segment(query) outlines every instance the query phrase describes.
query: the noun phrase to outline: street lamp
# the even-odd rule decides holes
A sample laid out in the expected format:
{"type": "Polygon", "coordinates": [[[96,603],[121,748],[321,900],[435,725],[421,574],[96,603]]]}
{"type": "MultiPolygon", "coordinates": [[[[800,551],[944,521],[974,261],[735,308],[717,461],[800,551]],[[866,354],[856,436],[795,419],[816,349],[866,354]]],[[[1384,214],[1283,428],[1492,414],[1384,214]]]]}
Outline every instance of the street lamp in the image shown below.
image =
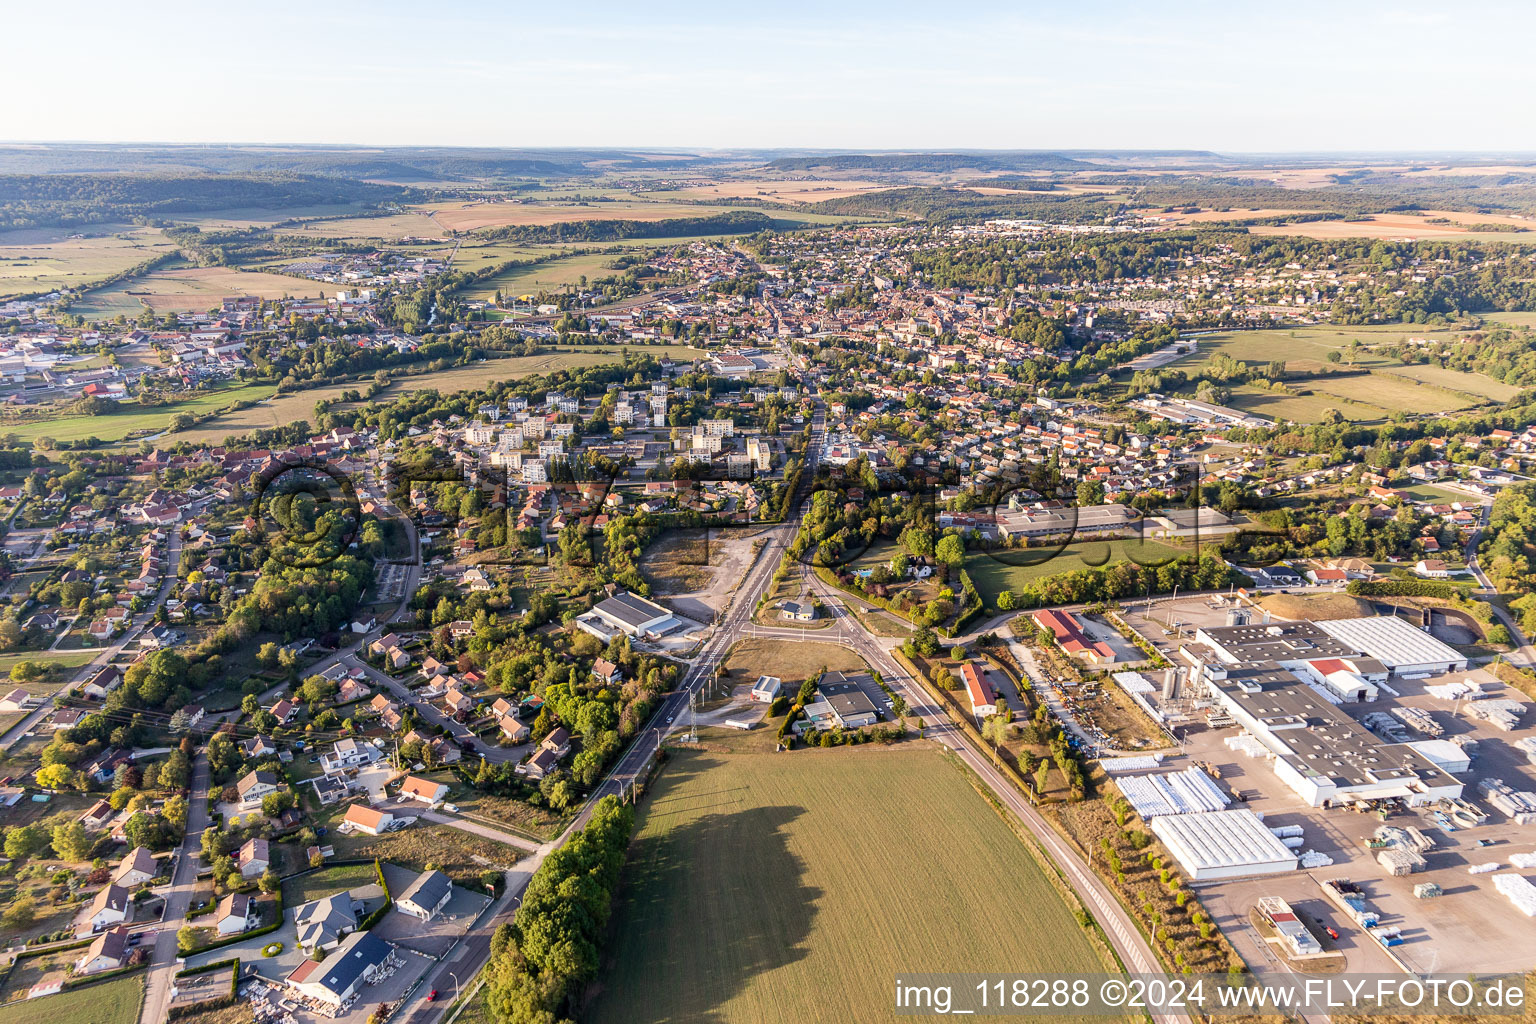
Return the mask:
{"type": "Polygon", "coordinates": [[[450,971],[449,973],[451,978],[453,978],[455,986],[454,1002],[457,1003],[459,996],[459,982],[454,972],[450,971]]]}

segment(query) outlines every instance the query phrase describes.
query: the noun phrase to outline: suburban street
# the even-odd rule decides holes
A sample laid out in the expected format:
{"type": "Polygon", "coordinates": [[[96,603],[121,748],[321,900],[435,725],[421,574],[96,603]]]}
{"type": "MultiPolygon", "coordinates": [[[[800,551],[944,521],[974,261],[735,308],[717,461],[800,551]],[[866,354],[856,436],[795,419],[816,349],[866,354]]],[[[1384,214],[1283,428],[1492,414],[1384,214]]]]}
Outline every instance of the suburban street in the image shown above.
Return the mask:
{"type": "Polygon", "coordinates": [[[151,954],[151,967],[147,975],[145,998],[140,1017],[142,1024],[159,1024],[165,1020],[174,975],[178,967],[177,931],[184,925],[200,863],[201,837],[209,822],[207,811],[209,768],[205,754],[200,751],[193,764],[186,833],[182,844],[174,854],[174,866],[170,883],[158,891],[165,899],[164,911],[151,954]]]}

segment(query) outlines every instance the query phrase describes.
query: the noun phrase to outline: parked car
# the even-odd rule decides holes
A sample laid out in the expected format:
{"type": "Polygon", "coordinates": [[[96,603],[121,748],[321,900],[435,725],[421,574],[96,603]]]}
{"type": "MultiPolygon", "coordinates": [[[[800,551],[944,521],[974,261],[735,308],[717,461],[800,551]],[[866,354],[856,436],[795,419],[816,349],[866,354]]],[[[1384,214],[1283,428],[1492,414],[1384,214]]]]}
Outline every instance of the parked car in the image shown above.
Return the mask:
{"type": "Polygon", "coordinates": [[[1330,937],[1335,940],[1340,939],[1340,934],[1336,929],[1331,926],[1325,926],[1325,930],[1330,937]]]}

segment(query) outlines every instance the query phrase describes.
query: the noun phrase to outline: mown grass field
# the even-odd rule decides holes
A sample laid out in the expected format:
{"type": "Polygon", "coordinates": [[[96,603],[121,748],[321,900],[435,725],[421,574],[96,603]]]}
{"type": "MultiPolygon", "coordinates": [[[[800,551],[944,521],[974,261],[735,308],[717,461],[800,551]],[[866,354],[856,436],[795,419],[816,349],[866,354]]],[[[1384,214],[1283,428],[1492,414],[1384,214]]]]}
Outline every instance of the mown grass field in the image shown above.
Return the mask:
{"type": "Polygon", "coordinates": [[[281,883],[284,909],[292,909],[306,903],[345,889],[354,889],[369,885],[377,885],[375,866],[371,863],[330,866],[286,879],[281,883]]]}
{"type": "Polygon", "coordinates": [[[1382,414],[1375,406],[1353,408],[1338,396],[1319,393],[1308,395],[1296,395],[1243,386],[1232,389],[1227,406],[1278,420],[1291,420],[1302,423],[1317,422],[1329,408],[1337,410],[1348,419],[1355,420],[1379,418],[1382,414]]]}
{"type": "Polygon", "coordinates": [[[679,753],[664,769],[643,808],[614,914],[615,928],[590,1002],[575,1015],[590,1024],[624,1024],[637,1020],[739,1024],[786,1020],[864,1022],[895,1020],[891,990],[897,973],[920,971],[1103,971],[1095,948],[1019,836],[935,748],[916,743],[899,747],[796,751],[790,754],[679,753]]]}
{"type": "Polygon", "coordinates": [[[1004,590],[1020,591],[1032,581],[1085,568],[1096,567],[1127,560],[1155,566],[1166,560],[1193,553],[1193,549],[1181,549],[1149,539],[1144,541],[1117,539],[1113,540],[1075,540],[1066,545],[990,552],[973,552],[967,556],[966,568],[985,602],[995,605],[997,595],[1004,590]]]}
{"type": "Polygon", "coordinates": [[[48,291],[59,288],[82,288],[175,248],[157,229],[127,228],[120,232],[84,238],[39,236],[39,241],[25,241],[30,236],[19,232],[0,234],[0,296],[48,291]]]}
{"type": "MultiPolygon", "coordinates": [[[[1361,327],[1314,326],[1204,335],[1198,338],[1198,351],[1171,364],[1192,373],[1220,353],[1251,364],[1264,364],[1282,357],[1290,373],[1317,373],[1311,379],[1290,382],[1293,386],[1312,390],[1312,395],[1290,395],[1247,386],[1234,387],[1229,405],[1262,415],[1304,423],[1317,421],[1326,409],[1335,408],[1351,420],[1385,419],[1395,409],[1427,413],[1456,411],[1482,402],[1506,402],[1520,390],[1487,376],[1430,365],[1406,365],[1370,349],[1374,346],[1395,344],[1409,337],[1451,342],[1465,332],[1410,324],[1361,327]],[[1357,341],[1354,369],[1370,371],[1370,375],[1333,378],[1321,371],[1349,369],[1348,346],[1357,341]],[[1330,353],[1339,353],[1340,362],[1328,363],[1330,353]]],[[[1489,314],[1498,317],[1518,317],[1522,314],[1489,314]]]]}
{"type": "Polygon", "coordinates": [[[1473,374],[1428,364],[1407,366],[1384,367],[1376,371],[1379,375],[1400,376],[1444,388],[1467,393],[1479,398],[1499,402],[1510,401],[1521,389],[1481,374],[1473,374]]]}
{"type": "MultiPolygon", "coordinates": [[[[1372,326],[1311,326],[1252,331],[1237,331],[1199,335],[1197,352],[1168,364],[1190,370],[1209,361],[1218,351],[1238,360],[1263,364],[1284,357],[1290,370],[1303,372],[1321,369],[1325,364],[1329,353],[1337,351],[1345,358],[1350,340],[1359,342],[1357,368],[1400,365],[1366,351],[1367,347],[1379,344],[1392,344],[1409,337],[1451,341],[1463,332],[1409,323],[1372,326]]],[[[1334,366],[1347,368],[1345,359],[1334,366]]]]}
{"type": "Polygon", "coordinates": [[[610,267],[617,255],[612,252],[599,252],[561,257],[536,265],[518,268],[482,281],[462,292],[470,299],[493,299],[498,290],[505,295],[515,296],[557,290],[568,285],[577,285],[584,276],[591,282],[618,273],[610,267]]]}
{"type": "Polygon", "coordinates": [[[85,650],[81,651],[25,651],[0,655],[0,675],[8,677],[11,670],[17,663],[24,661],[33,661],[46,666],[52,665],[67,668],[77,668],[91,661],[100,653],[96,650],[85,650]]]}
{"type": "Polygon", "coordinates": [[[0,436],[13,435],[24,441],[34,441],[41,436],[59,440],[78,440],[94,436],[105,441],[119,441],[139,431],[153,432],[166,429],[174,416],[180,413],[202,415],[237,402],[261,400],[273,394],[276,386],[265,384],[251,384],[237,387],[224,388],[175,404],[149,408],[126,402],[118,412],[97,416],[74,415],[53,419],[18,422],[0,420],[0,436]]]}
{"type": "Polygon", "coordinates": [[[144,987],[143,976],[139,974],[68,990],[38,1001],[26,1000],[0,1007],[0,1024],[35,1024],[39,1021],[46,1021],[50,1024],[134,1024],[138,1020],[144,987]]]}
{"type": "Polygon", "coordinates": [[[266,299],[320,296],[328,287],[321,282],[259,271],[245,272],[228,267],[178,267],[162,269],[89,293],[71,307],[72,312],[90,319],[123,315],[133,318],[140,314],[146,302],[155,312],[206,310],[217,306],[223,297],[253,295],[266,299]]]}
{"type": "Polygon", "coordinates": [[[789,641],[765,638],[749,638],[737,642],[728,653],[725,664],[733,683],[748,682],[763,674],[777,676],[782,680],[784,692],[792,696],[806,678],[824,668],[830,671],[857,672],[868,670],[868,666],[858,654],[839,645],[810,641],[789,641]]]}

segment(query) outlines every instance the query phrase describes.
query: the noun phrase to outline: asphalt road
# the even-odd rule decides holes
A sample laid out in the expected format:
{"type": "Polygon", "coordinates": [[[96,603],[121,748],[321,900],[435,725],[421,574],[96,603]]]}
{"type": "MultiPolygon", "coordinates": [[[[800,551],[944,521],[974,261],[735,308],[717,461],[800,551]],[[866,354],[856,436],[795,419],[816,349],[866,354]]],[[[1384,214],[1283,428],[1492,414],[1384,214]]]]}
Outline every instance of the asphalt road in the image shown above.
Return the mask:
{"type": "Polygon", "coordinates": [[[177,931],[183,926],[199,866],[202,833],[208,825],[207,805],[209,770],[205,755],[200,750],[193,764],[186,837],[175,856],[176,860],[170,883],[158,890],[166,901],[161,923],[151,954],[151,967],[147,975],[146,992],[140,1019],[143,1024],[159,1024],[165,1020],[172,980],[178,967],[177,931]]]}

